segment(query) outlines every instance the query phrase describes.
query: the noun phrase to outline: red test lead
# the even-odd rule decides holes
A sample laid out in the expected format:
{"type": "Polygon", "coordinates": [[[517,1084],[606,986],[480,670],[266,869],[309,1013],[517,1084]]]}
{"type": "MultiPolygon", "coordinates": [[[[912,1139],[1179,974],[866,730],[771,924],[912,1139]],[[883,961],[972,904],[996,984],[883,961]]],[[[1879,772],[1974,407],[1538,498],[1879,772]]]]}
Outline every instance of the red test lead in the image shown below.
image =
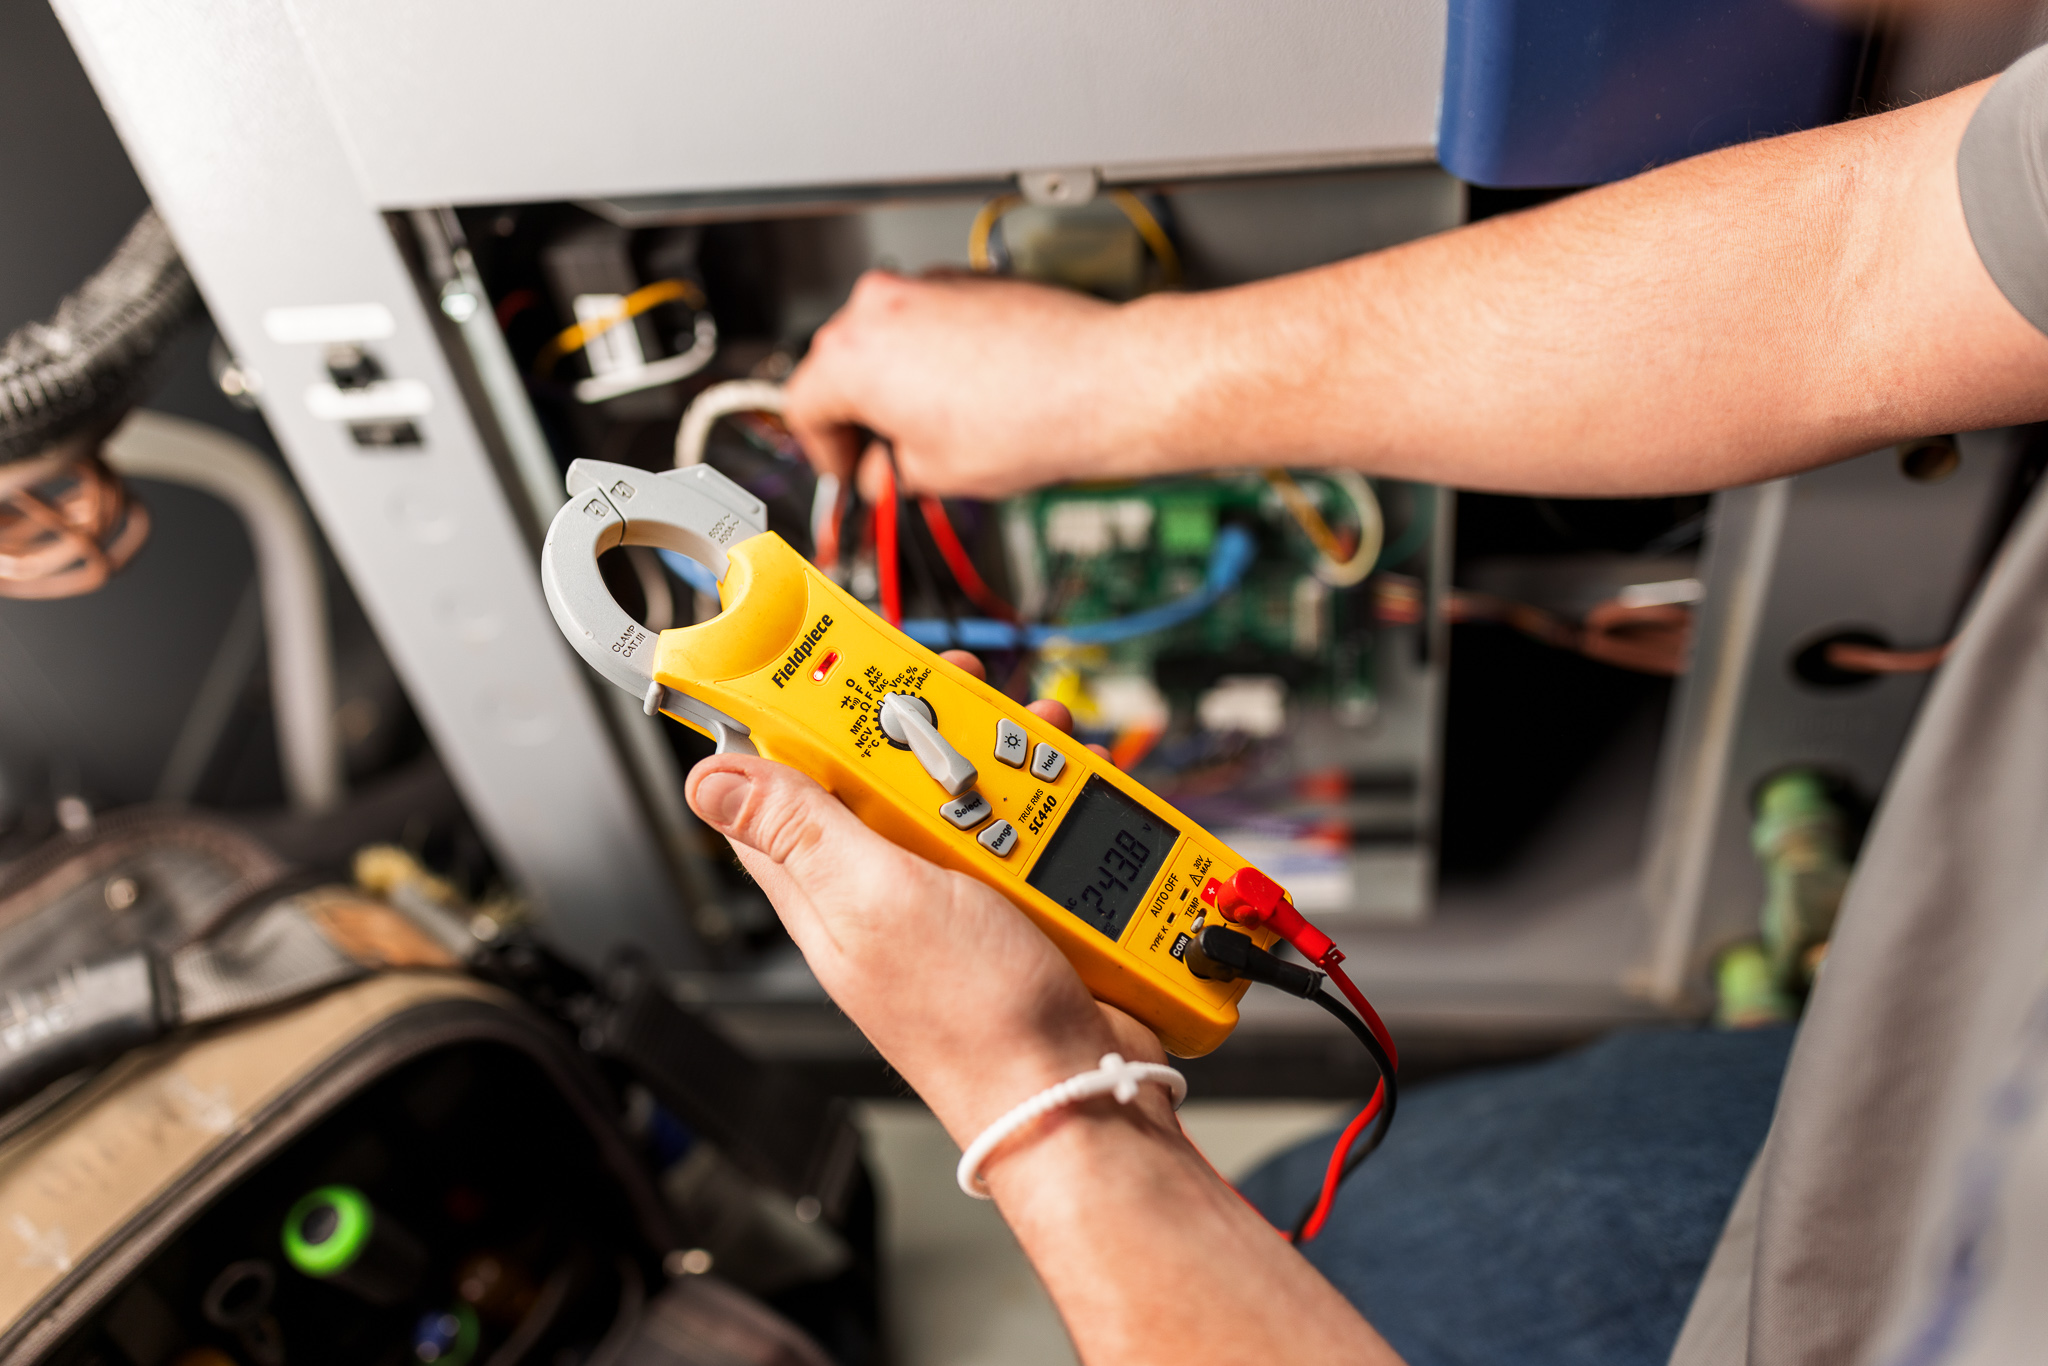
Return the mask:
{"type": "Polygon", "coordinates": [[[1398,1053],[1390,1033],[1379,1014],[1340,966],[1345,957],[1331,939],[1302,916],[1282,887],[1255,868],[1239,869],[1227,882],[1211,877],[1201,890],[1200,899],[1234,924],[1273,930],[1314,965],[1326,971],[1398,1067],[1398,1053]]]}
{"type": "Polygon", "coordinates": [[[1255,868],[1238,869],[1227,881],[1212,877],[1202,886],[1199,900],[1236,926],[1271,929],[1332,979],[1356,1013],[1355,1020],[1324,992],[1317,1002],[1350,1027],[1369,1048],[1375,1041],[1385,1053],[1384,1063],[1374,1058],[1382,1076],[1366,1106],[1340,1137],[1331,1155],[1319,1195],[1289,1235],[1297,1243],[1313,1239],[1325,1224],[1340,1183],[1378,1143],[1392,1117],[1393,1085],[1399,1058],[1390,1034],[1377,1012],[1340,966],[1345,957],[1332,940],[1303,917],[1283,888],[1255,868]]]}

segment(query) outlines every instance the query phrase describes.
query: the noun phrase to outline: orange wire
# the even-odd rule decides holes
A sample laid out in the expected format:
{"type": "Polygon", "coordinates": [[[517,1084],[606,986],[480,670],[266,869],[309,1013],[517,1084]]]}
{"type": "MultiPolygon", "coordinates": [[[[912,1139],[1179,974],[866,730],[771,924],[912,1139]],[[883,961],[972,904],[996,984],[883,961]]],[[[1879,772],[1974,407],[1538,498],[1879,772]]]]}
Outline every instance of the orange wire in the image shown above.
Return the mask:
{"type": "Polygon", "coordinates": [[[1156,745],[1164,733],[1160,727],[1139,725],[1130,727],[1117,735],[1111,745],[1109,757],[1113,765],[1122,770],[1128,771],[1144,759],[1156,745]]]}

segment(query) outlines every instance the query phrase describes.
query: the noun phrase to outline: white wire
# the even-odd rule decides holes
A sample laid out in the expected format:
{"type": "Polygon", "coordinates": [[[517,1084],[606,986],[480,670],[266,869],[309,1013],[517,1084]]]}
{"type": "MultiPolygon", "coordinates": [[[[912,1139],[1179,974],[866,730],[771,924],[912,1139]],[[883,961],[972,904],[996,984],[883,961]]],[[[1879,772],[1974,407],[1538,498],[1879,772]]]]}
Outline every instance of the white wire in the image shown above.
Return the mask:
{"type": "Polygon", "coordinates": [[[823,544],[827,530],[838,513],[841,494],[841,482],[837,476],[829,473],[820,473],[816,478],[811,515],[811,530],[814,546],[823,544]]]}
{"type": "Polygon", "coordinates": [[[997,1147],[1020,1130],[1059,1108],[1101,1095],[1113,1095],[1120,1104],[1128,1104],[1135,1098],[1142,1083],[1154,1081],[1167,1087],[1176,1111],[1185,1100],[1188,1088],[1185,1077],[1175,1069],[1160,1064],[1128,1062],[1117,1053],[1104,1054],[1097,1070],[1082,1073],[1037,1093],[993,1122],[967,1148],[956,1167],[956,1180],[961,1190],[971,1197],[984,1200],[992,1199],[980,1181],[980,1168],[997,1147]]]}
{"type": "Polygon", "coordinates": [[[1377,498],[1367,480],[1356,471],[1345,469],[1321,471],[1322,476],[1337,486],[1352,501],[1359,523],[1359,542],[1350,559],[1340,563],[1321,555],[1315,570],[1316,578],[1334,587],[1348,587],[1363,581],[1374,570],[1384,545],[1384,518],[1377,498]]]}
{"type": "Polygon", "coordinates": [[[629,394],[674,383],[697,373],[710,363],[717,351],[718,335],[715,321],[708,312],[698,312],[693,329],[693,344],[686,351],[629,370],[606,376],[594,376],[577,382],[572,390],[576,398],[586,404],[596,404],[629,394]]]}
{"type": "Polygon", "coordinates": [[[685,412],[678,430],[674,462],[676,468],[684,468],[702,463],[710,432],[717,421],[725,417],[748,412],[765,412],[780,416],[784,410],[783,387],[777,383],[755,380],[737,380],[711,386],[700,393],[685,412]]]}
{"type": "Polygon", "coordinates": [[[200,489],[228,503],[243,519],[253,546],[261,595],[280,761],[293,807],[316,813],[334,807],[343,795],[343,770],[335,726],[334,679],[324,578],[308,521],[295,494],[273,465],[252,447],[216,428],[155,412],[137,410],[106,440],[103,453],[108,464],[123,476],[162,480],[200,489]]]}

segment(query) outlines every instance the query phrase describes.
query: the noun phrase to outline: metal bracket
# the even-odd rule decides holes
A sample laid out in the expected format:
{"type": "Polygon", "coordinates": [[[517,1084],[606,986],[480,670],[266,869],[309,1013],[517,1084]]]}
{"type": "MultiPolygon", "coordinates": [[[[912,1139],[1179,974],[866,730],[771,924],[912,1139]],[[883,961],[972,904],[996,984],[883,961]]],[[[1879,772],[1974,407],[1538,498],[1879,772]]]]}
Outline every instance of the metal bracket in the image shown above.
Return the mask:
{"type": "Polygon", "coordinates": [[[717,738],[719,752],[754,752],[746,725],[654,679],[655,634],[626,614],[603,583],[597,557],[619,545],[645,545],[677,551],[705,565],[721,581],[728,570],[727,548],[766,531],[766,505],[707,465],[656,473],[607,462],[577,460],[565,477],[570,499],[553,518],[542,553],[541,574],[544,595],[561,631],[581,656],[607,680],[641,699],[645,708],[682,716],[717,738]]]}
{"type": "Polygon", "coordinates": [[[1027,202],[1033,205],[1051,207],[1073,207],[1088,204],[1094,199],[1100,187],[1100,173],[1092,168],[1069,169],[1020,172],[1017,177],[1020,190],[1027,202]]]}

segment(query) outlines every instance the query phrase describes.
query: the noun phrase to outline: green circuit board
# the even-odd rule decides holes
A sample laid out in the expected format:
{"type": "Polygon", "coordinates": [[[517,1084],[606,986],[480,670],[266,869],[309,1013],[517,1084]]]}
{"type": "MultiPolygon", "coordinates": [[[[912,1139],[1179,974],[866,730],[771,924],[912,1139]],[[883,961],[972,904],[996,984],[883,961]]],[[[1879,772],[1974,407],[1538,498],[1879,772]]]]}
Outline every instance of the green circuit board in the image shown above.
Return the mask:
{"type": "MultiPolygon", "coordinates": [[[[1241,526],[1257,543],[1256,557],[1237,586],[1199,616],[1170,628],[1072,652],[1056,662],[1091,673],[1147,676],[1177,708],[1227,675],[1271,675],[1285,681],[1290,696],[1357,710],[1373,705],[1375,634],[1369,586],[1332,587],[1317,575],[1318,550],[1264,474],[1057,487],[1013,499],[1003,513],[1013,523],[1011,576],[1047,622],[1070,626],[1126,619],[1199,592],[1219,531],[1226,523],[1241,526]]],[[[1306,473],[1297,480],[1334,532],[1356,539],[1359,520],[1343,492],[1329,481],[1306,473]]],[[[1381,495],[1398,542],[1401,515],[1413,516],[1419,503],[1398,484],[1381,495]]]]}

